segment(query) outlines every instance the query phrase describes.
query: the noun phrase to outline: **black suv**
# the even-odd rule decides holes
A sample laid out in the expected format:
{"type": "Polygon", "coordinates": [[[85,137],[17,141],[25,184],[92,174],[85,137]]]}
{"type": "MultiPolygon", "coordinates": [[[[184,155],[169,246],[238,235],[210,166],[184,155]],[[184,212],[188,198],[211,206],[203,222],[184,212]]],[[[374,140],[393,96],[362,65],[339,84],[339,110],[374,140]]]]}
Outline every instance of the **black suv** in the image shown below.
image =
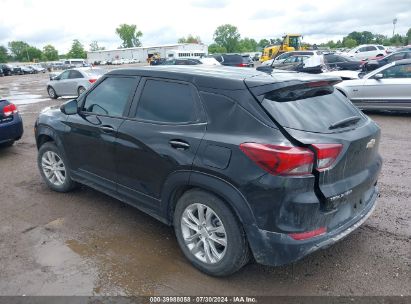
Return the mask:
{"type": "Polygon", "coordinates": [[[0,69],[2,69],[5,76],[9,76],[13,75],[13,66],[12,66],[8,64],[0,64],[0,69]]]}
{"type": "Polygon", "coordinates": [[[219,55],[214,55],[213,57],[222,65],[226,66],[243,67],[254,67],[254,64],[249,55],[231,54],[223,54],[219,55]]]}
{"type": "Polygon", "coordinates": [[[209,274],[219,276],[231,274],[247,263],[252,253],[257,262],[270,265],[282,265],[295,261],[320,248],[328,246],[344,237],[364,222],[374,209],[377,192],[376,184],[382,161],[378,153],[380,128],[332,86],[339,78],[293,73],[279,73],[272,76],[250,69],[202,67],[198,66],[163,66],[113,70],[103,76],[86,92],[77,99],[66,102],[61,107],[43,111],[35,123],[35,133],[38,150],[38,166],[43,178],[51,189],[61,192],[69,191],[79,183],[92,187],[140,209],[174,228],[182,252],[196,267],[209,274]]]}

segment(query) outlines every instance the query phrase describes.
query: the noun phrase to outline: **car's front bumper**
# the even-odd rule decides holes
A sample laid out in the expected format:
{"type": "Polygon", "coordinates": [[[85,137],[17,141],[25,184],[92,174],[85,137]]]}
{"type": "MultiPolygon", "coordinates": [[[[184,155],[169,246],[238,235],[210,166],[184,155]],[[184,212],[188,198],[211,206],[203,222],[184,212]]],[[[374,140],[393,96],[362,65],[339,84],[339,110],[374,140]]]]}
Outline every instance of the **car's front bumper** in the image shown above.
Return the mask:
{"type": "Polygon", "coordinates": [[[4,143],[17,140],[21,138],[23,134],[23,125],[21,117],[19,114],[15,114],[13,120],[11,120],[13,121],[0,123],[0,143],[4,143]]]}
{"type": "Polygon", "coordinates": [[[376,199],[378,195],[378,191],[376,187],[374,192],[365,206],[363,210],[341,226],[326,233],[306,240],[294,240],[288,234],[272,232],[260,229],[256,226],[252,225],[245,226],[246,231],[249,243],[255,259],[260,264],[276,266],[292,263],[317,250],[326,248],[347,236],[357,228],[363,224],[372,213],[376,205],[376,199]]]}

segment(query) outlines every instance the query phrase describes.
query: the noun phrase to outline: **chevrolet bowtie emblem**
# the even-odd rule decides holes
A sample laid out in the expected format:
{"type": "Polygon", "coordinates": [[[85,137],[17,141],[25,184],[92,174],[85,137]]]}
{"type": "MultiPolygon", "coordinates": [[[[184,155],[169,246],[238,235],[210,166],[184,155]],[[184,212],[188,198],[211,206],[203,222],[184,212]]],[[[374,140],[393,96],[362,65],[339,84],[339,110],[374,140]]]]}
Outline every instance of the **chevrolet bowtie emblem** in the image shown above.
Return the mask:
{"type": "Polygon", "coordinates": [[[366,147],[368,149],[372,149],[375,145],[376,141],[375,139],[371,139],[367,144],[366,147]]]}

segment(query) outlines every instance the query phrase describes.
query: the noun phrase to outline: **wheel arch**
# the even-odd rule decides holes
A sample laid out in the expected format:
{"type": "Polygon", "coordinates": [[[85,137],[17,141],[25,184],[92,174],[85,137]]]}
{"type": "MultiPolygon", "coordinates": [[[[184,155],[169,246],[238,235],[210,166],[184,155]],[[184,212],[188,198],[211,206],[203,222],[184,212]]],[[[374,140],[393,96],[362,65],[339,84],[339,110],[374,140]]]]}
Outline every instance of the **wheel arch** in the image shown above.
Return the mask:
{"type": "Polygon", "coordinates": [[[233,185],[221,178],[207,173],[195,171],[191,173],[187,171],[184,173],[180,172],[167,181],[162,194],[163,211],[168,224],[172,226],[174,212],[178,199],[187,191],[193,189],[198,189],[207,191],[217,196],[227,203],[227,205],[233,212],[242,224],[249,225],[255,223],[255,220],[251,209],[245,198],[239,190],[233,185]],[[188,176],[190,180],[186,180],[188,176]]]}

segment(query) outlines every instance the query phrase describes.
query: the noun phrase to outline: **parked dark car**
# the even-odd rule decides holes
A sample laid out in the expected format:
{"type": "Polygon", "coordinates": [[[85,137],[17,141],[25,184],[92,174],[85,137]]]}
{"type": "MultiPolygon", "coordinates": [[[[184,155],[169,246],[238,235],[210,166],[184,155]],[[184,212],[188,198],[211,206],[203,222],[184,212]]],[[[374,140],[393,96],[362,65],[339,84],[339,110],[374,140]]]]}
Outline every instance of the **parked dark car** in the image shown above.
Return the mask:
{"type": "Polygon", "coordinates": [[[3,77],[4,75],[3,69],[0,67],[0,77],[3,77]]]}
{"type": "Polygon", "coordinates": [[[256,68],[259,71],[264,72],[269,74],[276,70],[280,70],[302,72],[307,73],[318,74],[323,72],[326,68],[322,55],[294,55],[284,59],[286,60],[276,61],[275,60],[269,65],[262,65],[256,68]],[[314,65],[307,65],[307,60],[316,58],[314,65]]]}
{"type": "Polygon", "coordinates": [[[13,74],[16,75],[22,75],[25,73],[21,70],[23,69],[19,66],[13,66],[12,71],[13,74]]]}
{"type": "Polygon", "coordinates": [[[14,142],[20,139],[23,134],[23,127],[22,120],[17,108],[14,104],[9,102],[10,101],[0,99],[0,147],[9,146],[13,145],[14,142]]]}
{"type": "Polygon", "coordinates": [[[21,66],[20,68],[22,72],[22,74],[32,74],[37,73],[34,69],[29,66],[21,66]]]}
{"type": "Polygon", "coordinates": [[[254,67],[254,64],[249,55],[231,54],[222,54],[218,55],[214,55],[213,57],[222,65],[226,66],[245,67],[254,67]]]}
{"type": "Polygon", "coordinates": [[[13,67],[11,65],[7,64],[0,64],[0,68],[2,69],[5,76],[9,76],[13,75],[13,67]]]}
{"type": "Polygon", "coordinates": [[[411,50],[405,50],[407,51],[403,51],[392,53],[384,57],[366,62],[363,67],[363,70],[366,72],[372,71],[385,65],[393,62],[405,59],[411,59],[411,50]]]}
{"type": "Polygon", "coordinates": [[[354,71],[361,70],[365,62],[351,57],[339,55],[337,54],[324,54],[324,57],[325,63],[330,69],[347,70],[352,70],[354,71]]]}
{"type": "Polygon", "coordinates": [[[326,247],[343,238],[364,222],[374,209],[378,191],[376,185],[382,162],[378,152],[380,128],[332,86],[341,78],[286,72],[272,76],[254,70],[225,67],[209,68],[198,65],[194,67],[164,66],[113,70],[101,77],[92,88],[75,100],[68,101],[60,107],[42,111],[35,124],[35,134],[38,150],[38,166],[45,183],[57,192],[68,192],[80,182],[137,207],[168,225],[173,225],[180,248],[189,261],[199,269],[211,275],[222,276],[235,272],[248,262],[251,254],[259,264],[282,265],[296,261],[322,247],[326,247]]]}
{"type": "Polygon", "coordinates": [[[162,65],[195,65],[202,64],[202,62],[200,60],[191,58],[179,58],[177,59],[173,59],[162,62],[162,65]]]}

